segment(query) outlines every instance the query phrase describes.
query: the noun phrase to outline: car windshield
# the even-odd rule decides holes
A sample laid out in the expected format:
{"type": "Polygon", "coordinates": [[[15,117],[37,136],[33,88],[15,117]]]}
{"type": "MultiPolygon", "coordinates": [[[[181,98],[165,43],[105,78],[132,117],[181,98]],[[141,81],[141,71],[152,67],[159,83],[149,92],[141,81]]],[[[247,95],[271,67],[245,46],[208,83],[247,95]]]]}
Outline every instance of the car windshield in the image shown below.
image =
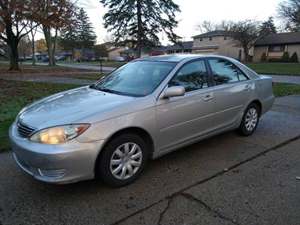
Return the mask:
{"type": "Polygon", "coordinates": [[[135,61],[127,64],[116,70],[106,77],[90,87],[103,91],[122,95],[126,95],[140,97],[145,96],[153,92],[158,86],[166,77],[175,66],[175,63],[167,62],[141,61],[135,61]]]}

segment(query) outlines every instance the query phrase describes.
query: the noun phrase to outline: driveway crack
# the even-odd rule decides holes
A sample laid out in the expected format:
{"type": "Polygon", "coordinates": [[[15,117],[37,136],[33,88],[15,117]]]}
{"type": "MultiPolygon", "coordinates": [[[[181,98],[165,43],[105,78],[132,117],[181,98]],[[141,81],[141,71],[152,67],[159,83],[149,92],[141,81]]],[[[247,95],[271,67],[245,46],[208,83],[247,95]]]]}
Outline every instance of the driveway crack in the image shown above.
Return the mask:
{"type": "Polygon", "coordinates": [[[240,225],[237,221],[224,215],[220,212],[214,209],[208,205],[208,204],[201,200],[197,198],[190,194],[184,192],[180,195],[191,201],[196,202],[196,203],[201,205],[202,206],[209,212],[212,214],[216,215],[219,218],[223,220],[225,220],[232,223],[232,224],[239,225],[240,225]]]}
{"type": "Polygon", "coordinates": [[[159,218],[157,224],[157,225],[161,225],[162,223],[162,219],[163,221],[164,216],[169,209],[173,200],[175,196],[171,196],[168,200],[167,198],[168,203],[167,201],[167,205],[164,210],[160,213],[159,218]]]}

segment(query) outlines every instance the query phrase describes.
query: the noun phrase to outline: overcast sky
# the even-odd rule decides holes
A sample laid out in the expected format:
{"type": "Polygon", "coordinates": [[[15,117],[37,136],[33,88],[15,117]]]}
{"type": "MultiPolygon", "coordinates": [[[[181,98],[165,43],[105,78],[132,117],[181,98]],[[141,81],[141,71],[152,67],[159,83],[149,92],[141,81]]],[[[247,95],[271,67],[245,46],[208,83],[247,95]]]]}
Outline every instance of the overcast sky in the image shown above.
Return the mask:
{"type": "MultiPolygon", "coordinates": [[[[174,0],[180,7],[182,12],[178,14],[179,27],[176,30],[177,34],[181,36],[186,40],[191,40],[191,36],[199,34],[200,32],[197,27],[202,21],[207,20],[217,23],[223,20],[231,20],[235,21],[247,19],[253,19],[261,21],[265,20],[270,16],[274,17],[277,25],[281,25],[277,20],[276,22],[278,4],[283,0],[174,0]]],[[[98,0],[79,0],[81,6],[86,10],[95,29],[98,38],[97,42],[101,43],[105,41],[108,34],[104,28],[102,18],[105,12],[105,10],[99,2],[98,0]]],[[[167,43],[167,41],[161,34],[162,43],[167,43]]]]}

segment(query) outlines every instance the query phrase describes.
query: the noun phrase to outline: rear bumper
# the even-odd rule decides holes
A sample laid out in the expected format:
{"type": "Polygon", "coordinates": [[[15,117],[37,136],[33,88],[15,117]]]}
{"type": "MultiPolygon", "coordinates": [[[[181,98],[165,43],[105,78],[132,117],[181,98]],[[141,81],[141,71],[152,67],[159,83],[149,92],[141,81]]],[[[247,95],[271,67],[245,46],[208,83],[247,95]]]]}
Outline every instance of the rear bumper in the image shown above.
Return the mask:
{"type": "Polygon", "coordinates": [[[262,102],[262,113],[260,114],[263,114],[270,110],[271,109],[273,105],[275,100],[275,96],[273,95],[269,97],[262,102]]]}
{"type": "Polygon", "coordinates": [[[92,179],[94,178],[94,169],[97,157],[103,145],[104,141],[98,141],[90,143],[80,143],[75,139],[65,144],[59,145],[49,145],[34,143],[26,139],[19,136],[15,124],[13,124],[10,129],[9,134],[14,158],[18,166],[24,171],[38,180],[49,183],[63,184],[64,183],[71,183],[83,180],[92,179]]]}

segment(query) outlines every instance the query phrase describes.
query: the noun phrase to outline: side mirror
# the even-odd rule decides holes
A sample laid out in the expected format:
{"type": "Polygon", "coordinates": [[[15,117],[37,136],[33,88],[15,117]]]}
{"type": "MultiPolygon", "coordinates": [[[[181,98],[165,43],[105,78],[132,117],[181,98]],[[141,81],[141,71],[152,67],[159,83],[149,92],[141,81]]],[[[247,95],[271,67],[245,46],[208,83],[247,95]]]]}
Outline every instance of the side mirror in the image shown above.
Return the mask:
{"type": "Polygon", "coordinates": [[[185,94],[185,88],[181,86],[172,86],[174,87],[169,87],[164,91],[163,98],[167,98],[174,97],[184,96],[185,94]]]}

